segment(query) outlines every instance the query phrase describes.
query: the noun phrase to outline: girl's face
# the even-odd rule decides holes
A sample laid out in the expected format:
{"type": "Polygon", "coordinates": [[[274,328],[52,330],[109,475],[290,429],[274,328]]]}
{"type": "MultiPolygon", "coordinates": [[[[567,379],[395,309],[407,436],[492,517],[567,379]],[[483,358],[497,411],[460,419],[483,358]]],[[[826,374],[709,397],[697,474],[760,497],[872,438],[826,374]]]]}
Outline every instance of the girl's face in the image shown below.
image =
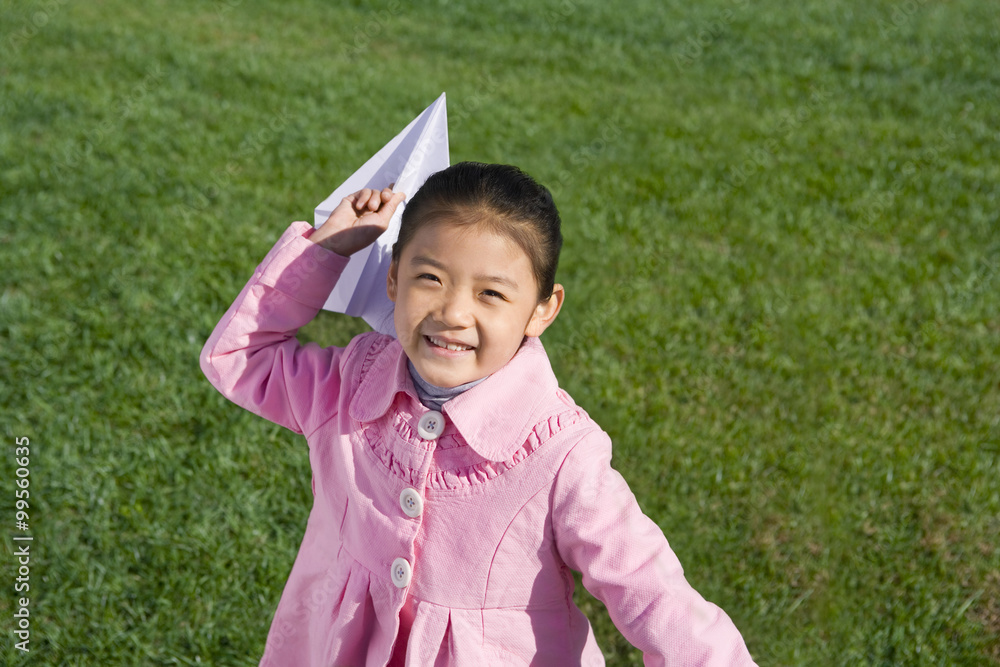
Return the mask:
{"type": "Polygon", "coordinates": [[[406,354],[424,380],[439,387],[453,387],[485,377],[500,369],[513,357],[525,336],[539,336],[555,318],[565,297],[562,286],[556,285],[551,298],[538,302],[538,288],[528,256],[512,241],[475,224],[462,226],[436,221],[421,227],[401,252],[398,262],[392,263],[387,280],[388,297],[395,303],[394,322],[398,338],[406,354]]]}

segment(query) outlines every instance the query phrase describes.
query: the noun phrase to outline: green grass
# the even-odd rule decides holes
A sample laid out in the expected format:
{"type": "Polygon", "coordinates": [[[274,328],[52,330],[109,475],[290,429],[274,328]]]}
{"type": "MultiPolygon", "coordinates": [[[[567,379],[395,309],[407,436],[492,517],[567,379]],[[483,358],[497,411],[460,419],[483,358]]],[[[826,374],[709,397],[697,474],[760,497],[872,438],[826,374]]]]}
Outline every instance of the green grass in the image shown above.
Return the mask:
{"type": "MultiPolygon", "coordinates": [[[[233,0],[135,3],[0,2],[0,386],[3,506],[9,510],[0,602],[0,655],[11,665],[255,665],[305,525],[310,502],[308,458],[302,439],[225,402],[200,375],[197,352],[222,314],[288,221],[300,218],[442,91],[448,93],[452,158],[515,163],[551,186],[564,218],[566,241],[559,276],[569,295],[560,320],[543,336],[562,384],[615,439],[615,463],[677,552],[693,585],[731,614],[761,665],[1000,665],[1000,118],[1000,16],[989,2],[708,1],[703,3],[560,1],[384,3],[233,0]],[[12,646],[14,438],[31,438],[31,654],[22,655],[12,646]]],[[[597,603],[580,593],[610,665],[641,664],[597,603]]],[[[364,324],[324,313],[301,335],[330,344],[345,343],[364,324]]]]}

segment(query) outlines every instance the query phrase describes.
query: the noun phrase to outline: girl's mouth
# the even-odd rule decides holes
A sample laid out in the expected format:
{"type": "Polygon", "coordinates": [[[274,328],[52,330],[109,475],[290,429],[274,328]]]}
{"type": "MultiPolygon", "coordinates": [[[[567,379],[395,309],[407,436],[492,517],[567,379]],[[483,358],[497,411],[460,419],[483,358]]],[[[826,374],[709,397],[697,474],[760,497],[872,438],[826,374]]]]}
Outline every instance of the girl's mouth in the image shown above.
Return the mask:
{"type": "Polygon", "coordinates": [[[462,344],[450,342],[440,338],[425,335],[424,338],[431,345],[435,347],[446,349],[450,351],[461,352],[475,349],[474,347],[462,344]]]}

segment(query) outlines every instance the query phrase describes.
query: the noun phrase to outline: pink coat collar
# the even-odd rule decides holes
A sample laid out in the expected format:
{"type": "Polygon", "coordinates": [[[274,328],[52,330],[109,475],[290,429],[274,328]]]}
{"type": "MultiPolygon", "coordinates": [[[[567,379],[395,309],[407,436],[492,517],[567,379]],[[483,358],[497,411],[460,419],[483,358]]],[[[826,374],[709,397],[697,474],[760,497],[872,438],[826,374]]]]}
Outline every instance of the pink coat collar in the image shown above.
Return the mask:
{"type": "MultiPolygon", "coordinates": [[[[549,410],[558,385],[545,351],[538,337],[526,337],[517,353],[505,366],[482,382],[445,404],[444,411],[470,447],[478,454],[493,462],[506,461],[522,446],[538,420],[549,410]]],[[[401,392],[417,397],[407,367],[407,359],[398,341],[393,339],[378,356],[364,377],[349,407],[351,417],[359,421],[373,421],[383,416],[391,406],[396,395],[401,392]]]]}

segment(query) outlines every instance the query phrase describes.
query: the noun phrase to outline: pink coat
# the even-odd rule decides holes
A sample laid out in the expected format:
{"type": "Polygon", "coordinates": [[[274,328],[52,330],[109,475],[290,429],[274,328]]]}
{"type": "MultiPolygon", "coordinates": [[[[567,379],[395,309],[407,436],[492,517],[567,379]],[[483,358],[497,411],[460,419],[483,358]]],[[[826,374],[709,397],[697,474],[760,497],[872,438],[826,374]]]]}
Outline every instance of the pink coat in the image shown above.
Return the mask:
{"type": "Polygon", "coordinates": [[[692,589],[659,527],[643,514],[624,480],[611,466],[610,438],[558,386],[540,341],[530,337],[506,366],[435,413],[418,402],[403,351],[395,339],[375,333],[359,335],[345,348],[300,345],[294,336],[319,310],[347,261],[307,241],[312,226],[294,222],[263,261],[204,346],[201,361],[206,376],[225,396],[251,411],[306,436],[313,475],[314,502],[302,543],[273,620],[261,666],[388,665],[401,629],[401,611],[410,635],[393,660],[410,665],[604,665],[588,621],[573,603],[571,568],[582,572],[585,587],[606,604],[617,627],[644,655],[646,665],[753,665],[746,646],[728,616],[692,589]]]}

